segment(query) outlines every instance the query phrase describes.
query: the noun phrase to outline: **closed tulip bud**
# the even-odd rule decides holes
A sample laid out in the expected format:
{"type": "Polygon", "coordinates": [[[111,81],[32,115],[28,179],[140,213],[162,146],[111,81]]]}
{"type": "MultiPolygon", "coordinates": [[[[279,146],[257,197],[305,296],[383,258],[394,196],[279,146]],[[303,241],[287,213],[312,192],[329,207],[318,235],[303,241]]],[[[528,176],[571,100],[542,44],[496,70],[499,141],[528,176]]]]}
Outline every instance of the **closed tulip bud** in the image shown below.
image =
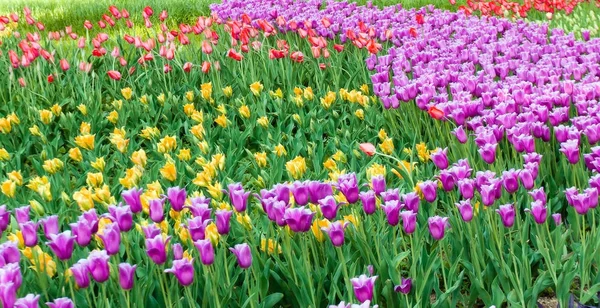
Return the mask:
{"type": "Polygon", "coordinates": [[[526,212],[530,212],[534,220],[537,224],[542,224],[546,221],[547,217],[547,209],[545,205],[540,201],[535,201],[531,203],[531,208],[529,209],[525,209],[526,212]]]}
{"type": "Polygon", "coordinates": [[[494,163],[496,154],[497,144],[495,143],[487,143],[477,150],[480,154],[482,158],[486,163],[490,164],[494,163]]]}
{"type": "Polygon", "coordinates": [[[321,211],[323,215],[326,219],[331,220],[335,219],[339,206],[333,196],[328,196],[318,201],[320,205],[321,211]]]}
{"type": "Polygon", "coordinates": [[[109,206],[108,208],[110,215],[114,221],[118,224],[119,229],[123,232],[126,232],[132,229],[133,225],[133,214],[129,206],[125,205],[126,206],[109,206]]]}
{"type": "Polygon", "coordinates": [[[309,231],[312,224],[312,221],[314,214],[310,209],[307,209],[303,206],[295,208],[286,208],[283,217],[283,219],[293,232],[305,232],[309,231]]]}
{"type": "Polygon", "coordinates": [[[309,201],[309,196],[310,198],[308,186],[306,182],[302,182],[296,181],[292,184],[291,190],[294,197],[294,200],[296,204],[301,206],[306,205],[309,201]]]}
{"type": "Polygon", "coordinates": [[[530,190],[534,187],[535,183],[535,180],[532,173],[529,169],[523,169],[518,172],[518,176],[522,184],[525,189],[530,190]]]}
{"type": "Polygon", "coordinates": [[[133,213],[138,213],[142,211],[142,205],[140,197],[143,191],[142,189],[134,188],[131,189],[123,191],[121,195],[123,199],[130,208],[133,213]]]}
{"type": "Polygon", "coordinates": [[[20,253],[16,243],[12,241],[7,241],[7,242],[0,244],[0,255],[4,260],[7,264],[12,263],[18,263],[20,260],[20,253]]]}
{"type": "Polygon", "coordinates": [[[376,196],[374,191],[370,190],[370,191],[360,193],[359,196],[363,205],[363,209],[367,215],[369,215],[373,214],[376,210],[376,196]]]}
{"type": "Polygon", "coordinates": [[[23,223],[30,221],[30,207],[31,206],[27,205],[15,209],[14,212],[15,218],[18,224],[23,223]]]}
{"type": "Polygon", "coordinates": [[[104,233],[98,236],[101,238],[105,248],[108,255],[116,255],[119,251],[121,240],[119,227],[117,223],[112,223],[105,226],[103,232],[104,233]]]}
{"type": "Polygon", "coordinates": [[[580,157],[579,144],[578,140],[570,139],[560,144],[560,152],[561,152],[566,156],[569,163],[573,164],[577,164],[579,161],[580,157]]]}
{"type": "Polygon", "coordinates": [[[448,168],[449,162],[448,163],[447,153],[448,149],[444,147],[444,149],[439,150],[431,154],[430,157],[432,161],[438,168],[443,170],[447,168],[448,168]]]}
{"type": "Polygon", "coordinates": [[[7,209],[6,205],[0,205],[0,234],[6,230],[7,229],[10,222],[10,213],[7,209]]]}
{"type": "Polygon", "coordinates": [[[119,271],[119,283],[122,289],[126,290],[130,290],[133,288],[134,284],[135,273],[137,266],[138,265],[132,265],[128,263],[122,263],[118,265],[119,271]]]}
{"type": "Polygon", "coordinates": [[[209,265],[213,264],[215,255],[213,246],[210,240],[211,239],[205,239],[203,240],[198,240],[194,242],[194,244],[200,253],[201,261],[204,265],[209,265]]]}
{"type": "Polygon", "coordinates": [[[429,229],[430,233],[435,240],[440,240],[444,237],[446,228],[450,227],[448,222],[449,218],[447,217],[433,216],[435,217],[430,217],[428,220],[429,229]]]}
{"type": "Polygon", "coordinates": [[[165,263],[167,258],[166,249],[166,244],[170,241],[171,237],[167,237],[165,241],[160,233],[153,238],[146,240],[146,251],[151,260],[157,265],[161,265],[165,263]]]}
{"type": "Polygon", "coordinates": [[[228,234],[230,229],[230,222],[231,216],[233,212],[232,211],[224,210],[217,210],[215,213],[216,221],[216,225],[218,233],[222,235],[228,234]]]}
{"type": "MultiPolygon", "coordinates": [[[[332,196],[333,192],[331,184],[318,181],[309,181],[307,185],[308,186],[310,202],[315,204],[319,202],[319,200],[326,198],[328,196],[332,196]]],[[[289,187],[288,190],[288,201],[289,199],[289,187]]],[[[280,197],[281,192],[277,193],[280,197]]],[[[285,200],[280,200],[286,202],[285,200]]]]}
{"type": "Polygon", "coordinates": [[[373,297],[374,289],[374,285],[376,280],[378,276],[367,277],[366,275],[362,275],[356,278],[352,278],[351,281],[354,291],[354,293],[358,301],[362,303],[367,301],[371,301],[373,297]]]}
{"type": "Polygon", "coordinates": [[[154,222],[159,223],[163,221],[164,219],[164,199],[153,199],[148,202],[149,204],[149,211],[150,219],[154,222]]]}
{"type": "Polygon", "coordinates": [[[188,286],[192,284],[194,277],[194,272],[193,261],[186,258],[183,258],[178,260],[174,260],[172,268],[164,270],[165,273],[171,273],[175,275],[180,284],[184,286],[188,286]]]}
{"type": "Polygon", "coordinates": [[[554,221],[556,226],[558,226],[562,224],[562,215],[559,213],[554,213],[556,214],[552,214],[552,217],[554,221]]]}
{"type": "Polygon", "coordinates": [[[360,150],[366,154],[368,156],[372,156],[376,153],[376,149],[374,145],[370,143],[361,143],[359,146],[360,150]]]}
{"type": "Polygon", "coordinates": [[[466,199],[470,199],[473,198],[474,194],[475,184],[475,180],[466,178],[468,179],[463,179],[458,181],[458,185],[461,196],[466,199]]]}
{"type": "Polygon", "coordinates": [[[385,202],[386,203],[380,206],[383,210],[386,216],[388,224],[392,226],[396,226],[399,222],[399,214],[402,207],[402,206],[398,200],[393,200],[385,202]]]}
{"type": "Polygon", "coordinates": [[[186,226],[193,241],[206,238],[205,237],[205,230],[208,225],[211,221],[212,220],[202,220],[202,217],[193,217],[187,221],[187,226],[186,226]]]}
{"type": "Polygon", "coordinates": [[[87,259],[87,265],[88,269],[91,274],[92,278],[98,283],[102,283],[108,280],[110,276],[110,270],[108,262],[110,258],[106,251],[102,250],[93,250],[89,255],[87,259]]]}
{"type": "Polygon", "coordinates": [[[411,293],[410,292],[412,285],[412,279],[410,278],[401,278],[401,284],[394,287],[394,291],[397,292],[399,292],[405,294],[411,293]]]}
{"type": "Polygon", "coordinates": [[[416,221],[417,213],[410,210],[406,211],[403,211],[399,214],[402,219],[402,224],[404,232],[408,234],[412,234],[415,231],[416,227],[416,221]]]}
{"type": "Polygon", "coordinates": [[[502,177],[502,182],[504,187],[507,192],[512,194],[513,193],[517,191],[519,187],[518,176],[518,172],[513,169],[509,169],[511,170],[505,171],[503,172],[502,177]]]}
{"type": "Polygon", "coordinates": [[[344,230],[346,226],[349,223],[337,221],[333,223],[326,227],[321,228],[322,230],[323,231],[327,233],[331,241],[334,246],[339,247],[343,245],[344,243],[344,230]]]}
{"type": "Polygon", "coordinates": [[[87,266],[87,260],[85,259],[81,259],[75,264],[70,268],[72,274],[76,284],[78,288],[82,289],[86,288],[90,285],[89,270],[87,266]]]}
{"type": "Polygon", "coordinates": [[[59,260],[65,261],[70,259],[72,255],[74,247],[75,237],[71,235],[71,231],[67,231],[57,234],[50,234],[50,242],[46,243],[54,253],[59,260]]]}
{"type": "Polygon", "coordinates": [[[65,71],[69,70],[70,66],[67,60],[65,59],[61,59],[60,62],[60,66],[63,71],[65,71]]]}
{"type": "Polygon", "coordinates": [[[426,201],[431,203],[432,202],[436,200],[437,196],[437,184],[434,182],[429,180],[419,184],[419,186],[421,190],[426,201]]]}
{"type": "Polygon", "coordinates": [[[500,208],[495,211],[500,215],[502,222],[504,226],[509,228],[513,226],[514,224],[516,214],[515,211],[514,206],[511,204],[507,204],[499,207],[500,208]]]}
{"type": "Polygon", "coordinates": [[[252,264],[252,255],[250,247],[245,243],[241,244],[236,244],[233,248],[229,248],[230,251],[234,253],[237,259],[238,263],[238,264],[241,268],[245,269],[249,268],[252,264]]]}
{"type": "Polygon", "coordinates": [[[38,238],[37,233],[38,223],[35,223],[31,221],[27,221],[29,222],[21,223],[19,225],[22,233],[23,239],[25,246],[30,247],[36,246],[38,242],[38,238]]]}
{"type": "Polygon", "coordinates": [[[241,184],[241,183],[228,184],[228,191],[231,203],[237,212],[241,213],[245,211],[247,206],[247,202],[250,192],[245,192],[241,184]]]}
{"type": "Polygon", "coordinates": [[[121,73],[117,71],[113,70],[111,70],[107,72],[107,74],[109,77],[110,78],[117,81],[121,79],[121,73]]]}
{"type": "Polygon", "coordinates": [[[71,230],[73,234],[76,238],[76,241],[79,246],[86,246],[90,243],[92,236],[93,231],[92,226],[86,221],[81,219],[75,223],[70,224],[71,230]]]}
{"type": "Polygon", "coordinates": [[[337,186],[344,196],[349,203],[352,204],[357,202],[359,198],[359,190],[356,175],[354,172],[349,174],[344,174],[339,176],[337,186]]]}
{"type": "Polygon", "coordinates": [[[374,193],[379,196],[380,194],[386,190],[386,184],[385,177],[382,175],[372,176],[371,183],[374,193]]]}
{"type": "Polygon", "coordinates": [[[467,199],[455,204],[459,210],[459,212],[462,218],[465,222],[468,222],[472,220],[473,216],[473,207],[472,207],[470,199],[467,199]]]}

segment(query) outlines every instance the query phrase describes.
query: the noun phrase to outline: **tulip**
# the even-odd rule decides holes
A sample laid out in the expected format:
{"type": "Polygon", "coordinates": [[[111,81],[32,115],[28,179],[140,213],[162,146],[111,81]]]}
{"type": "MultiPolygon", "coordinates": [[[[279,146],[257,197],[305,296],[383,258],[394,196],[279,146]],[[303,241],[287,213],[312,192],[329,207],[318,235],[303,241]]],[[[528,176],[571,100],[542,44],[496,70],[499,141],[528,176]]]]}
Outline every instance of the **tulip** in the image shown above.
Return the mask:
{"type": "Polygon", "coordinates": [[[76,284],[78,288],[82,289],[87,288],[90,284],[89,271],[86,259],[81,259],[70,268],[72,274],[76,284]]]}
{"type": "Polygon", "coordinates": [[[59,61],[61,69],[64,71],[65,71],[69,70],[70,66],[67,60],[66,59],[62,59],[59,61]]]}
{"type": "Polygon", "coordinates": [[[448,192],[453,190],[456,182],[455,177],[451,171],[449,170],[441,170],[439,177],[438,175],[439,180],[442,184],[443,189],[448,192]]]}
{"type": "Polygon", "coordinates": [[[513,226],[515,219],[515,215],[516,215],[514,207],[512,204],[507,204],[499,207],[500,208],[495,211],[500,215],[502,222],[504,226],[509,228],[513,226]]]}
{"type": "Polygon", "coordinates": [[[108,255],[114,255],[118,253],[120,248],[121,239],[119,227],[117,223],[112,223],[104,226],[103,234],[99,234],[99,238],[100,237],[104,245],[104,247],[108,255]]]}
{"type": "Polygon", "coordinates": [[[189,219],[187,222],[187,228],[192,239],[194,241],[205,238],[205,230],[207,226],[211,221],[209,220],[202,221],[202,217],[196,217],[189,219]]]}
{"type": "Polygon", "coordinates": [[[187,206],[184,208],[188,208],[194,217],[201,217],[203,221],[204,220],[210,219],[211,214],[212,210],[209,207],[211,200],[210,198],[206,198],[202,196],[201,197],[191,198],[191,206],[187,206]]]}
{"type": "Polygon", "coordinates": [[[470,199],[466,199],[468,200],[463,200],[458,203],[455,203],[455,204],[459,210],[459,212],[462,218],[465,222],[469,222],[472,220],[473,216],[473,207],[472,207],[470,199]]]}
{"type": "Polygon", "coordinates": [[[420,201],[419,195],[415,192],[409,192],[411,193],[404,194],[402,195],[402,199],[405,207],[406,209],[414,212],[417,213],[419,209],[419,205],[420,201]]]}
{"type": "Polygon", "coordinates": [[[238,264],[240,267],[245,269],[250,267],[252,263],[252,256],[250,248],[247,243],[242,243],[244,244],[238,244],[233,247],[234,248],[229,248],[230,251],[234,253],[237,259],[238,264]]]}
{"type": "Polygon", "coordinates": [[[448,219],[447,217],[433,216],[435,217],[430,217],[428,220],[429,230],[432,236],[435,240],[440,240],[444,237],[445,233],[445,229],[449,227],[448,219]]]}
{"type": "Polygon", "coordinates": [[[556,214],[552,214],[552,217],[554,221],[556,226],[557,226],[561,225],[562,221],[562,217],[560,213],[554,213],[556,214]]]}
{"type": "Polygon", "coordinates": [[[518,178],[518,172],[513,169],[511,169],[507,171],[503,171],[502,178],[502,182],[504,187],[507,192],[512,194],[513,193],[517,191],[519,187],[518,178]]]}
{"type": "Polygon", "coordinates": [[[137,266],[138,265],[132,265],[128,263],[120,263],[118,267],[119,269],[119,283],[122,289],[126,290],[130,290],[133,288],[134,284],[135,273],[137,266]]]}
{"type": "Polygon", "coordinates": [[[283,216],[283,219],[293,232],[305,232],[309,231],[312,224],[312,221],[314,214],[310,209],[307,209],[303,206],[295,208],[287,208],[283,216]]]}
{"type": "Polygon", "coordinates": [[[579,148],[579,144],[578,140],[575,140],[571,139],[564,142],[562,142],[560,146],[560,152],[561,152],[566,156],[569,163],[573,164],[577,164],[579,161],[580,157],[579,148]]]}
{"type": "Polygon", "coordinates": [[[126,232],[130,230],[133,226],[133,213],[128,205],[122,206],[113,206],[108,207],[109,212],[112,217],[112,220],[116,222],[118,226],[121,231],[126,232]]]}
{"type": "Polygon", "coordinates": [[[68,260],[71,258],[73,252],[75,237],[71,235],[71,231],[67,231],[57,234],[50,234],[50,242],[46,243],[58,258],[63,261],[68,260]]]}
{"type": "Polygon", "coordinates": [[[217,210],[215,213],[217,232],[222,235],[227,234],[228,234],[230,229],[230,219],[233,212],[232,211],[224,210],[217,210]]]}
{"type": "Polygon", "coordinates": [[[109,70],[107,73],[107,74],[109,77],[110,78],[117,81],[121,79],[121,73],[117,71],[113,70],[109,70]]]}
{"type": "Polygon", "coordinates": [[[437,188],[437,186],[436,182],[428,180],[419,184],[419,188],[420,188],[423,194],[426,201],[431,203],[432,202],[436,200],[437,196],[436,192],[437,188]]]}
{"type": "Polygon", "coordinates": [[[494,143],[492,144],[488,143],[479,148],[478,151],[482,158],[486,163],[490,164],[494,163],[496,154],[497,144],[498,143],[494,143]]]}
{"type": "Polygon", "coordinates": [[[464,130],[463,126],[457,126],[452,132],[453,135],[455,135],[458,141],[463,144],[467,142],[468,138],[468,137],[465,131],[464,130]]]}
{"type": "Polygon", "coordinates": [[[172,209],[178,212],[182,210],[183,210],[187,196],[186,190],[182,189],[177,186],[176,187],[172,187],[168,188],[167,193],[167,197],[171,205],[172,209]]]}
{"type": "Polygon", "coordinates": [[[367,215],[369,215],[373,214],[376,210],[376,196],[374,191],[370,190],[370,191],[360,193],[359,196],[363,205],[363,209],[367,215]]]}
{"type": "MultiPolygon", "coordinates": [[[[332,187],[331,185],[327,183],[323,183],[319,181],[309,181],[307,187],[308,187],[310,202],[315,204],[319,202],[319,200],[321,200],[329,196],[333,195],[332,187]]],[[[288,195],[289,197],[289,192],[288,195]]]]}
{"type": "MultiPolygon", "coordinates": [[[[275,196],[279,201],[283,201],[286,205],[289,204],[290,194],[290,189],[289,185],[285,184],[276,184],[273,188],[274,194],[275,192],[275,196]]],[[[309,188],[309,193],[310,191],[310,186],[309,188]]]]}
{"type": "Polygon", "coordinates": [[[110,257],[105,250],[93,250],[89,255],[87,259],[87,264],[86,264],[91,275],[94,280],[100,283],[102,283],[108,280],[110,276],[110,270],[108,262],[110,257]]]}
{"type": "Polygon", "coordinates": [[[148,202],[149,204],[149,214],[150,218],[153,222],[158,223],[162,222],[164,219],[164,199],[152,199],[148,202]]]}
{"type": "Polygon", "coordinates": [[[359,146],[360,150],[366,154],[368,156],[372,156],[376,153],[376,149],[374,145],[370,143],[361,143],[359,146]]]}
{"type": "Polygon", "coordinates": [[[466,178],[468,179],[463,179],[458,181],[458,185],[459,191],[462,197],[466,199],[470,199],[473,198],[474,194],[475,184],[475,180],[466,178]]]}
{"type": "Polygon", "coordinates": [[[350,204],[356,203],[359,198],[359,190],[355,173],[351,173],[349,174],[344,174],[339,176],[338,181],[338,188],[342,193],[350,204]]]}
{"type": "Polygon", "coordinates": [[[371,180],[372,187],[375,194],[379,196],[380,194],[386,190],[386,184],[385,177],[382,175],[376,175],[378,176],[373,176],[371,180]]]}
{"type": "Polygon", "coordinates": [[[142,227],[142,229],[144,233],[145,239],[151,239],[155,237],[156,236],[161,234],[161,230],[159,226],[158,225],[153,223],[154,224],[149,224],[148,226],[142,227]]]}
{"type": "Polygon", "coordinates": [[[146,239],[146,251],[151,260],[157,265],[161,265],[165,263],[167,258],[166,249],[166,244],[170,241],[171,237],[170,236],[163,240],[162,234],[157,234],[154,238],[146,239]]]}
{"type": "Polygon", "coordinates": [[[3,282],[5,283],[0,283],[0,302],[2,305],[2,307],[13,307],[16,302],[17,298],[17,289],[13,282],[3,282]]]}
{"type": "Polygon", "coordinates": [[[294,197],[294,200],[296,204],[302,206],[306,205],[309,201],[310,196],[309,193],[309,189],[305,182],[295,181],[292,185],[291,190],[294,197]]]}
{"type": "Polygon", "coordinates": [[[48,302],[45,304],[49,306],[49,308],[75,308],[75,305],[71,299],[64,297],[62,298],[58,298],[56,299],[52,302],[48,302]]]}
{"type": "Polygon", "coordinates": [[[53,215],[42,219],[40,219],[43,228],[44,234],[46,238],[50,238],[50,235],[54,234],[58,234],[59,232],[58,216],[57,215],[53,215]]]}
{"type": "Polygon", "coordinates": [[[412,285],[412,279],[410,278],[401,278],[401,284],[394,287],[394,291],[397,292],[399,292],[405,294],[411,293],[410,292],[412,285]]]}
{"type": "Polygon", "coordinates": [[[326,219],[331,220],[335,219],[339,206],[333,196],[328,196],[318,201],[320,205],[321,211],[323,215],[326,219]]]}
{"type": "Polygon", "coordinates": [[[374,285],[376,280],[378,276],[367,277],[366,275],[360,275],[359,277],[350,279],[353,286],[355,296],[361,303],[372,300],[374,291],[374,285]]]}
{"type": "Polygon", "coordinates": [[[445,118],[445,114],[444,111],[434,106],[428,108],[428,114],[434,119],[438,120],[442,120],[445,118]]]}
{"type": "Polygon", "coordinates": [[[184,259],[174,260],[172,268],[166,270],[163,272],[174,274],[177,279],[182,286],[188,286],[192,284],[194,277],[194,273],[193,260],[194,259],[190,260],[186,258],[182,258],[184,259]]]}
{"type": "Polygon", "coordinates": [[[530,212],[535,222],[539,224],[543,224],[546,220],[547,216],[547,210],[545,205],[540,201],[535,201],[531,203],[531,209],[525,209],[525,211],[530,212]]]}
{"type": "Polygon", "coordinates": [[[10,222],[10,213],[7,209],[6,205],[0,205],[0,235],[7,229],[10,222]]]}
{"type": "Polygon", "coordinates": [[[520,180],[522,184],[525,189],[530,190],[534,187],[535,183],[535,181],[532,170],[527,169],[523,169],[518,172],[519,181],[520,180]]]}
{"type": "Polygon", "coordinates": [[[399,222],[399,214],[402,207],[402,206],[399,201],[395,200],[391,200],[382,205],[381,206],[386,216],[388,224],[392,226],[396,226],[399,222]]]}
{"type": "Polygon", "coordinates": [[[202,240],[198,240],[194,242],[194,244],[200,253],[201,261],[204,265],[209,265],[213,264],[215,256],[214,249],[214,248],[210,240],[211,239],[206,239],[202,240]]]}
{"type": "Polygon", "coordinates": [[[27,222],[19,224],[22,234],[25,246],[30,247],[36,246],[38,241],[37,231],[38,225],[38,223],[35,223],[31,221],[27,221],[27,222]]]}
{"type": "Polygon", "coordinates": [[[334,246],[339,247],[343,245],[344,243],[344,230],[347,224],[347,222],[343,222],[337,221],[333,223],[326,227],[321,228],[322,230],[323,231],[327,233],[330,238],[331,241],[334,246]]]}
{"type": "Polygon", "coordinates": [[[180,243],[175,243],[177,244],[173,244],[172,246],[174,257],[175,260],[179,260],[179,259],[183,258],[183,248],[180,243]]]}
{"type": "Polygon", "coordinates": [[[241,213],[245,211],[247,206],[247,200],[251,192],[245,192],[241,184],[242,183],[236,183],[228,185],[229,192],[229,196],[232,204],[236,211],[241,213]]]}
{"type": "Polygon", "coordinates": [[[28,295],[22,298],[17,299],[14,306],[16,308],[35,308],[39,307],[38,300],[39,302],[40,295],[29,294],[28,295]]]}
{"type": "Polygon", "coordinates": [[[417,213],[410,210],[406,211],[402,211],[399,215],[402,219],[402,224],[404,232],[408,234],[412,234],[415,231],[416,227],[416,222],[417,213]]]}
{"type": "Polygon", "coordinates": [[[18,224],[24,223],[30,221],[30,208],[32,208],[28,205],[20,207],[16,208],[15,207],[14,214],[18,224]]]}
{"type": "Polygon", "coordinates": [[[389,189],[386,191],[381,193],[381,196],[383,200],[383,202],[386,202],[394,200],[400,201],[400,198],[399,189],[389,189]]]}
{"type": "Polygon", "coordinates": [[[128,190],[123,191],[121,195],[127,205],[129,205],[132,212],[134,213],[138,213],[142,211],[142,205],[140,197],[143,191],[142,189],[133,188],[128,190]]]}
{"type": "Polygon", "coordinates": [[[0,259],[3,259],[7,264],[10,263],[18,263],[20,260],[20,253],[16,243],[15,243],[11,241],[7,241],[1,244],[0,245],[0,259]]]}
{"type": "Polygon", "coordinates": [[[90,243],[92,236],[92,228],[87,221],[81,219],[76,222],[71,224],[70,223],[71,230],[76,239],[78,245],[83,247],[88,245],[90,243]]]}
{"type": "Polygon", "coordinates": [[[444,148],[444,149],[436,151],[435,153],[432,153],[430,157],[432,161],[436,166],[438,168],[443,170],[447,168],[449,164],[448,160],[447,155],[448,148],[444,148]]]}
{"type": "Polygon", "coordinates": [[[9,282],[13,283],[13,285],[17,290],[21,287],[23,280],[20,267],[17,263],[9,263],[0,267],[0,284],[9,282]]]}

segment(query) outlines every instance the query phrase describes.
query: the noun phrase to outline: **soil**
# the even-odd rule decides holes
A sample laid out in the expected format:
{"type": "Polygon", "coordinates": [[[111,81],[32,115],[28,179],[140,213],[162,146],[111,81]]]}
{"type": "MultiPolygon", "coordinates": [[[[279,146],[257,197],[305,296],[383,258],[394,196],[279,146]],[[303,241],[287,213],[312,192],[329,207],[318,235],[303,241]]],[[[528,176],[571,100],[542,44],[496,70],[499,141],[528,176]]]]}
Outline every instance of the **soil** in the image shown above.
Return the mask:
{"type": "Polygon", "coordinates": [[[552,297],[541,297],[539,298],[538,299],[538,303],[541,304],[542,307],[547,308],[557,308],[558,306],[558,302],[556,298],[552,297]]]}

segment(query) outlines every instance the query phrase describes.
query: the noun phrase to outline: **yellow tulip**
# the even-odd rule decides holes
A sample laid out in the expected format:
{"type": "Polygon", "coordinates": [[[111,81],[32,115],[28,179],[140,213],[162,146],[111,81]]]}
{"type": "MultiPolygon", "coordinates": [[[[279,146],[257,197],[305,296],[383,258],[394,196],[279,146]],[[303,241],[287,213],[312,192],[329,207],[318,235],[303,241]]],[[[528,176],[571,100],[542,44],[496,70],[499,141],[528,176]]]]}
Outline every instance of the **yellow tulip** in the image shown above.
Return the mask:
{"type": "Polygon", "coordinates": [[[76,137],[75,138],[75,144],[78,146],[87,150],[93,150],[95,145],[94,146],[95,138],[95,134],[92,135],[88,134],[83,134],[85,135],[80,135],[76,137]]]}
{"type": "Polygon", "coordinates": [[[99,157],[93,162],[91,162],[91,166],[98,171],[103,172],[105,167],[105,161],[103,157],[99,157]]]}
{"type": "Polygon", "coordinates": [[[258,152],[254,154],[254,156],[255,160],[259,167],[266,167],[267,165],[267,159],[266,152],[258,152]]]}
{"type": "Polygon", "coordinates": [[[247,105],[242,105],[238,110],[241,116],[247,119],[248,118],[250,117],[250,110],[247,105]]]}
{"type": "Polygon", "coordinates": [[[68,152],[69,157],[73,160],[79,162],[81,162],[83,158],[82,159],[82,154],[79,148],[77,147],[73,148],[71,148],[68,152]]]}
{"type": "Polygon", "coordinates": [[[0,160],[5,161],[6,161],[10,159],[10,155],[5,148],[0,148],[0,160]]]}
{"type": "Polygon", "coordinates": [[[39,111],[40,119],[42,122],[43,123],[47,125],[52,121],[53,117],[52,111],[44,109],[39,111]]]}
{"type": "Polygon", "coordinates": [[[3,182],[2,183],[0,187],[3,194],[9,198],[14,198],[16,190],[16,186],[17,186],[15,182],[9,179],[8,179],[3,182]]]}
{"type": "Polygon", "coordinates": [[[177,178],[177,172],[175,164],[172,162],[166,162],[160,170],[161,175],[166,179],[172,182],[176,180],[177,178]]]}
{"type": "Polygon", "coordinates": [[[21,186],[23,183],[23,177],[20,171],[16,170],[13,171],[8,173],[7,174],[8,178],[14,182],[19,186],[21,186]]]}
{"type": "Polygon", "coordinates": [[[256,96],[259,96],[264,87],[263,86],[259,81],[255,82],[250,85],[250,89],[252,93],[256,96]]]}
{"type": "Polygon", "coordinates": [[[130,100],[132,96],[133,92],[131,88],[128,87],[121,89],[121,91],[122,96],[127,100],[130,100]]]}
{"type": "Polygon", "coordinates": [[[7,134],[11,132],[12,130],[12,126],[10,120],[7,118],[0,118],[0,133],[7,134]]]}
{"type": "Polygon", "coordinates": [[[218,125],[224,128],[227,126],[227,120],[226,116],[222,114],[216,118],[214,122],[218,125]]]}
{"type": "Polygon", "coordinates": [[[232,92],[232,87],[230,86],[226,86],[228,87],[222,88],[222,91],[225,97],[229,98],[231,97],[233,93],[232,92]]]}

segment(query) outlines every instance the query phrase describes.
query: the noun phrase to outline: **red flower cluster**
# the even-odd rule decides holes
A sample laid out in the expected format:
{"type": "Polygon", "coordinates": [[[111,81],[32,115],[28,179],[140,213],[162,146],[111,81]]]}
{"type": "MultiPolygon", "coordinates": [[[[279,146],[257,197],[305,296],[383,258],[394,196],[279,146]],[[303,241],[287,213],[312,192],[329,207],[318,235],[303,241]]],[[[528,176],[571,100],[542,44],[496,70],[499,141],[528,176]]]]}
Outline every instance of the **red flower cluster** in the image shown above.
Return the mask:
{"type": "MultiPolygon", "coordinates": [[[[484,16],[519,16],[523,18],[527,17],[528,11],[535,10],[548,13],[548,18],[551,19],[554,12],[563,11],[569,15],[580,2],[588,2],[591,0],[504,0],[467,0],[467,4],[459,7],[459,9],[465,11],[468,15],[477,12],[484,16]]],[[[594,0],[596,5],[600,7],[600,0],[594,0]]],[[[451,4],[455,4],[456,0],[449,0],[451,4]]]]}

